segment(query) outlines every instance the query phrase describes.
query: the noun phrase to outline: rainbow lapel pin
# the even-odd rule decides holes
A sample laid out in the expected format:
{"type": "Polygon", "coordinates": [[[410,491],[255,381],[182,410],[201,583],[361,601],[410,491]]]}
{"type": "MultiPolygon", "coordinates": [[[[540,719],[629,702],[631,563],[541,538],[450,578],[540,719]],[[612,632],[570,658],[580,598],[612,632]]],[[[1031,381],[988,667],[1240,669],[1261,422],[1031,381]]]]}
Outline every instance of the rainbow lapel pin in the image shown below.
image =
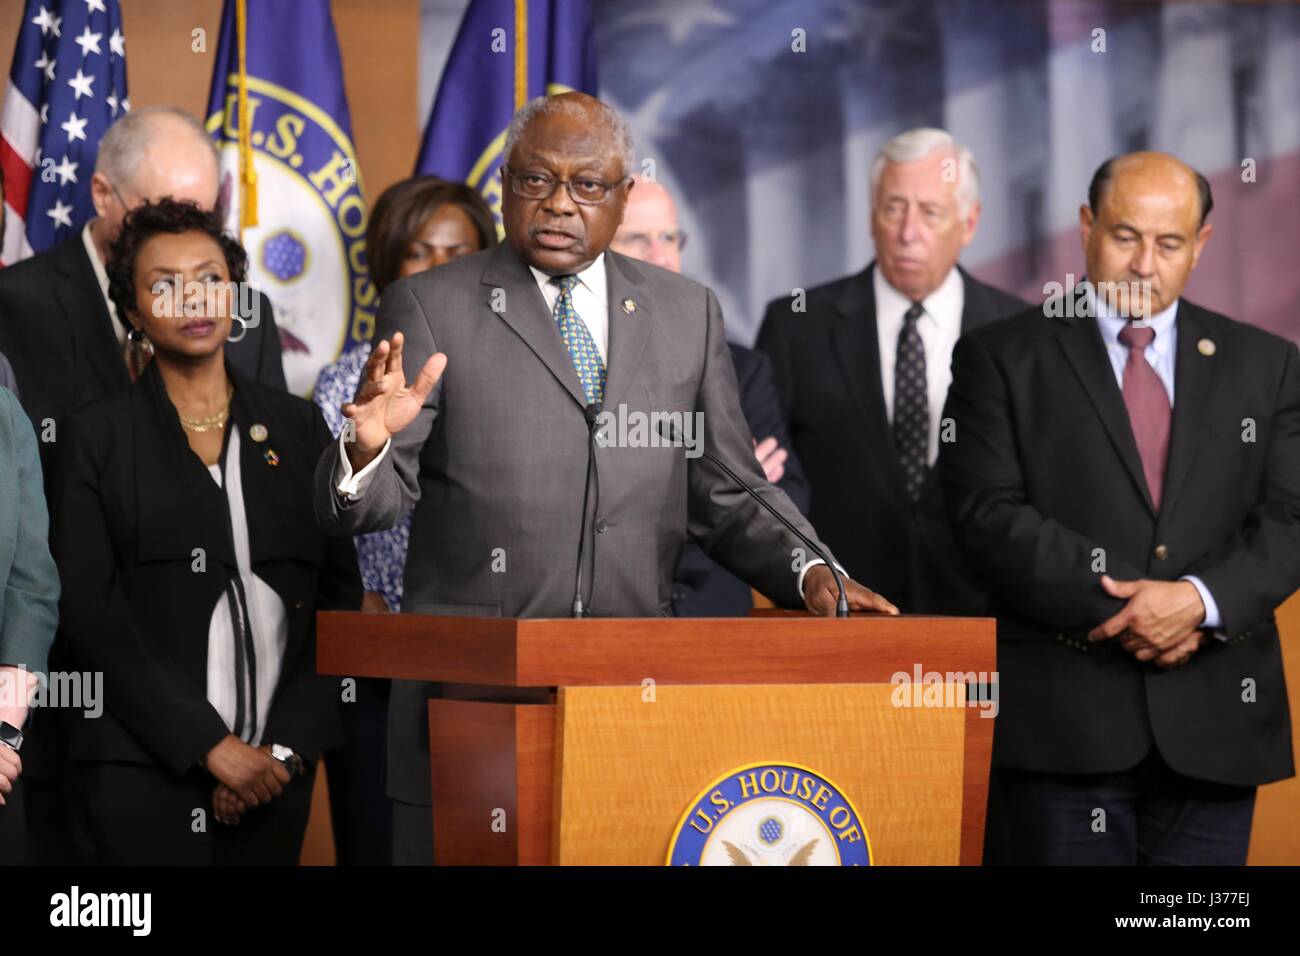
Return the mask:
{"type": "Polygon", "coordinates": [[[265,461],[272,467],[277,467],[280,462],[280,458],[274,449],[268,448],[263,455],[265,461]]]}

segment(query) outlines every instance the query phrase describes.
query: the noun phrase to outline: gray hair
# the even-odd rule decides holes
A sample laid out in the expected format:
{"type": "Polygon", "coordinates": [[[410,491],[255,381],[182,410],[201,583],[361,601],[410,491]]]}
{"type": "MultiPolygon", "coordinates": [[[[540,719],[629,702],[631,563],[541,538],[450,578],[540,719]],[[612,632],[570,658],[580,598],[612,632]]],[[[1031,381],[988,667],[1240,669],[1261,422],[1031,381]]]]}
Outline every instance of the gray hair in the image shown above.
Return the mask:
{"type": "MultiPolygon", "coordinates": [[[[574,100],[548,96],[540,96],[531,100],[516,111],[508,127],[503,155],[507,162],[515,146],[530,123],[537,118],[554,115],[567,115],[586,120],[590,115],[587,108],[574,100]]],[[[598,126],[611,135],[622,160],[624,176],[631,175],[635,166],[635,156],[630,128],[620,113],[601,101],[596,101],[598,108],[598,126]]]]}
{"type": "Polygon", "coordinates": [[[922,127],[906,131],[892,138],[883,145],[873,161],[870,172],[870,184],[873,203],[882,173],[886,162],[905,163],[917,161],[937,150],[953,151],[957,162],[957,177],[956,192],[959,208],[964,216],[979,199],[980,179],[978,168],[969,149],[956,141],[951,134],[941,129],[922,127]]]}
{"type": "Polygon", "coordinates": [[[174,120],[190,130],[209,147],[215,164],[220,168],[216,145],[199,120],[184,110],[168,106],[153,106],[127,112],[110,126],[101,139],[94,169],[115,183],[124,184],[131,182],[147,151],[154,136],[158,132],[160,118],[174,120]]]}

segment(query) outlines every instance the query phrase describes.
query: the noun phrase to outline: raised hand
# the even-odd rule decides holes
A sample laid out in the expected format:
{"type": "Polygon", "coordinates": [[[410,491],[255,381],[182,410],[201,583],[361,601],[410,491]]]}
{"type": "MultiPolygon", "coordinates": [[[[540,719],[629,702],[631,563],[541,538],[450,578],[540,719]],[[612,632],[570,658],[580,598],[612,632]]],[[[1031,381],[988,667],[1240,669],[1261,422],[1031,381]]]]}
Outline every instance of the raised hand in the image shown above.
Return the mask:
{"type": "Polygon", "coordinates": [[[357,394],[353,401],[342,405],[343,415],[352,422],[352,440],[345,442],[349,459],[354,471],[362,468],[377,456],[389,439],[410,424],[415,418],[446,367],[447,359],[443,353],[434,353],[427,361],[411,385],[407,385],[402,365],[403,335],[399,331],[389,340],[381,340],[375,346],[362,372],[357,394]]]}

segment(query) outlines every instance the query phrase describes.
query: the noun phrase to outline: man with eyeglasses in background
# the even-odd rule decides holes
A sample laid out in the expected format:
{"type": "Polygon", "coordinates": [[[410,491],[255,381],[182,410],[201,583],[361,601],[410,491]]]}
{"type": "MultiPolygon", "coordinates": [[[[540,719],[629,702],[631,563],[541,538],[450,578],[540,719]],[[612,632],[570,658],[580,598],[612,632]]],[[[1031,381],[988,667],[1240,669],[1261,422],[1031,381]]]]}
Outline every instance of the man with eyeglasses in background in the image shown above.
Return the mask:
{"type": "MultiPolygon", "coordinates": [[[[782,488],[803,514],[808,512],[809,490],[801,465],[789,449],[789,439],[770,360],[763,353],[728,342],[728,347],[738,382],[742,412],[755,440],[755,454],[768,481],[782,488]]],[[[609,249],[680,274],[687,235],[680,227],[676,205],[670,192],[661,183],[637,175],[635,188],[629,194],[622,222],[609,249]]],[[[675,615],[685,617],[746,616],[754,603],[749,587],[708,557],[696,539],[691,538],[681,551],[674,573],[672,596],[675,615]]]]}
{"type": "MultiPolygon", "coordinates": [[[[108,296],[105,263],[125,215],[136,206],[165,197],[191,201],[209,211],[218,204],[219,170],[216,148],[201,124],[186,112],[168,107],[151,107],[127,113],[110,127],[100,142],[90,187],[96,216],[79,229],[68,233],[62,244],[0,269],[0,348],[14,365],[22,404],[38,432],[43,463],[48,465],[49,435],[41,430],[78,406],[131,383],[130,352],[149,349],[143,341],[133,341],[108,296]]],[[[269,300],[259,291],[259,303],[243,337],[226,345],[230,362],[244,375],[280,389],[286,388],[278,333],[269,300]]]]}

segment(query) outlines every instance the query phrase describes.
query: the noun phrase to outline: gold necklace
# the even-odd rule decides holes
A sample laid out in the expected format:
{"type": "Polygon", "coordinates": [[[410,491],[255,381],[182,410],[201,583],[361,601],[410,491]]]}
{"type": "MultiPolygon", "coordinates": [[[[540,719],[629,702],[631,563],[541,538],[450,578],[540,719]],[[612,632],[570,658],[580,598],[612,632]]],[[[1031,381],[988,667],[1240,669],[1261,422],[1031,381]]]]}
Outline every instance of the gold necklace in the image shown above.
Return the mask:
{"type": "Polygon", "coordinates": [[[230,404],[233,394],[233,385],[228,385],[226,400],[224,406],[218,413],[204,418],[193,419],[179,416],[184,429],[197,433],[203,433],[224,428],[229,416],[230,404]]]}

